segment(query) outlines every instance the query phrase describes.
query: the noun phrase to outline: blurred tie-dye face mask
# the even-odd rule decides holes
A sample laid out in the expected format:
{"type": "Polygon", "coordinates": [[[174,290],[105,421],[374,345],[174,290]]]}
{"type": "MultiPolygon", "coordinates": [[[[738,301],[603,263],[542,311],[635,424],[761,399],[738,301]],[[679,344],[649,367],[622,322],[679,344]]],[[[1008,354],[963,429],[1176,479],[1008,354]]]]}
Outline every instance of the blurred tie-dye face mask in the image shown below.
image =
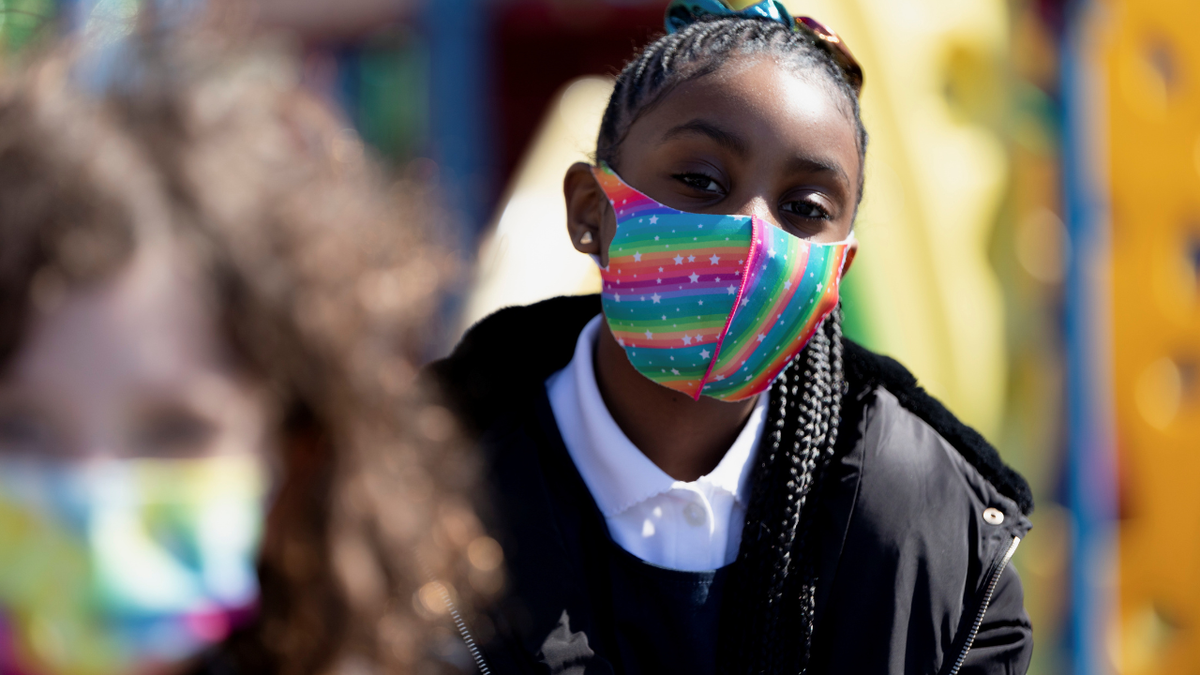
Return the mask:
{"type": "Polygon", "coordinates": [[[655,382],[698,399],[701,394],[727,401],[743,400],[762,392],[810,340],[823,319],[836,307],[841,277],[854,239],[828,244],[806,241],[756,217],[686,213],[657,202],[624,183],[608,166],[593,167],[593,172],[616,212],[617,228],[608,251],[608,266],[601,269],[603,311],[613,334],[638,372],[655,382]]]}
{"type": "Polygon", "coordinates": [[[221,456],[196,459],[127,459],[88,463],[59,463],[0,456],[0,672],[4,675],[98,675],[151,672],[163,664],[177,663],[218,641],[253,612],[258,592],[255,565],[267,487],[267,473],[260,459],[249,456],[221,456]]]}

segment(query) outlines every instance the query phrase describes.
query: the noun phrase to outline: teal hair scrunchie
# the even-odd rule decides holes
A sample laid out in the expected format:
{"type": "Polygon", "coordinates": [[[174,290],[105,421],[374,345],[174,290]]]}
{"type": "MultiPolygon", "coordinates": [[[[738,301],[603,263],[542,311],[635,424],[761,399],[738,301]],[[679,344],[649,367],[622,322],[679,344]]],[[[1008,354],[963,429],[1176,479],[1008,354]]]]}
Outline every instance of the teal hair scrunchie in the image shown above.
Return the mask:
{"type": "Polygon", "coordinates": [[[705,16],[752,18],[765,18],[782,24],[794,30],[795,22],[783,3],[778,0],[764,0],[742,10],[734,10],[720,0],[673,0],[667,8],[664,20],[666,32],[670,34],[683,29],[705,16]]]}

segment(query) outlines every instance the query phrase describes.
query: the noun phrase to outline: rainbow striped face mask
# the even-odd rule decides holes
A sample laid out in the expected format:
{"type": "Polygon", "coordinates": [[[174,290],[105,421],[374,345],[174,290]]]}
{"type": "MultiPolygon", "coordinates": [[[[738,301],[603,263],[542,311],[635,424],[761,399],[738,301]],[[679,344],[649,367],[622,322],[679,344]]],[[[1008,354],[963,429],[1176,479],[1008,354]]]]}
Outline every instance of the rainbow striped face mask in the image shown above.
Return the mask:
{"type": "Polygon", "coordinates": [[[837,306],[839,285],[853,239],[831,244],[812,243],[754,217],[687,213],[664,206],[627,185],[607,166],[593,167],[594,174],[616,212],[617,228],[609,249],[608,266],[601,269],[603,311],[611,331],[636,369],[650,380],[698,399],[702,394],[725,401],[740,401],[764,391],[815,333],[822,320],[837,306]]]}
{"type": "Polygon", "coordinates": [[[266,469],[256,457],[233,456],[198,459],[133,459],[94,464],[59,464],[0,456],[0,673],[7,675],[111,675],[152,672],[188,658],[220,640],[254,613],[258,592],[255,562],[267,486],[266,469]]]}

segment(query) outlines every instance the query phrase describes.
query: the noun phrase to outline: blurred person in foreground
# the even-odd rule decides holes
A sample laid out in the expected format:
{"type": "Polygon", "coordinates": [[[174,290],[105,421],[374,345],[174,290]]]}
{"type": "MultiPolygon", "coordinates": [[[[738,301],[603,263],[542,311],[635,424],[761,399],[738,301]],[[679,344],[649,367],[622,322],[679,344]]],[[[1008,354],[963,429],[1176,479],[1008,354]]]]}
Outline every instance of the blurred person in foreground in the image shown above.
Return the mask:
{"type": "Polygon", "coordinates": [[[214,35],[135,36],[103,59],[76,47],[57,47],[0,80],[0,674],[448,672],[472,664],[468,644],[450,619],[501,584],[499,547],[481,531],[469,500],[474,471],[445,410],[423,403],[411,384],[416,353],[450,259],[424,228],[447,223],[415,182],[388,188],[352,137],[322,105],[300,91],[289,58],[221,45],[214,35]],[[108,79],[97,77],[94,63],[108,63],[108,79]]]}

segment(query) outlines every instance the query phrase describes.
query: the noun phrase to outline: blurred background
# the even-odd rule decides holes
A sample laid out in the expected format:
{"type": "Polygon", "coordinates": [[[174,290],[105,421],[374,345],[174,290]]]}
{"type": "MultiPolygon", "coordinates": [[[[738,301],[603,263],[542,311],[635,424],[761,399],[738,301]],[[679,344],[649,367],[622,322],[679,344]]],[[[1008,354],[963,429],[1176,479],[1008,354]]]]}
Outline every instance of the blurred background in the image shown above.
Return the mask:
{"type": "MultiPolygon", "coordinates": [[[[862,251],[844,290],[850,337],[904,362],[951,410],[981,431],[1032,484],[1038,501],[1033,530],[1016,555],[1037,637],[1033,673],[1194,673],[1200,670],[1200,348],[1200,40],[1200,5],[1193,0],[793,0],[791,11],[816,17],[838,30],[865,68],[864,117],[870,136],[865,197],[857,226],[862,251]]],[[[570,162],[588,159],[613,76],[636,49],[661,31],[663,0],[259,0],[245,6],[262,30],[303,50],[305,84],[336,104],[344,118],[396,172],[435,181],[465,227],[452,233],[467,264],[458,299],[445,312],[459,331],[499,307],[600,288],[592,261],[574,252],[566,236],[560,181],[570,162]]],[[[18,53],[47,31],[81,31],[115,25],[138,9],[138,0],[0,0],[0,40],[8,54],[18,53]]],[[[162,0],[186,12],[201,0],[162,0]]]]}

